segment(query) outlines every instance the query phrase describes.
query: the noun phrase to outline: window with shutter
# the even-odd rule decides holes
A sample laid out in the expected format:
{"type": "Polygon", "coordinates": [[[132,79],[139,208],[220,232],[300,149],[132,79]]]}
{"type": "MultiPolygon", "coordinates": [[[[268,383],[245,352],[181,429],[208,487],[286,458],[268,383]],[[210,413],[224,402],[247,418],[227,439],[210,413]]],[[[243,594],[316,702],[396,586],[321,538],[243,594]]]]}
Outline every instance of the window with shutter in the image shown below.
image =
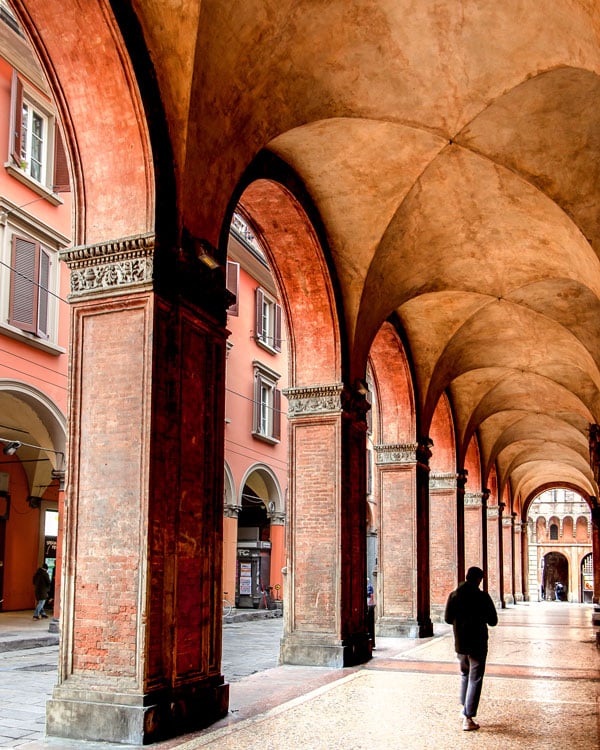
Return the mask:
{"type": "Polygon", "coordinates": [[[239,314],[239,306],[238,302],[239,292],[239,274],[240,264],[236,262],[227,260],[226,283],[226,287],[229,292],[235,296],[235,302],[228,307],[227,312],[229,315],[236,316],[239,314]]]}
{"type": "Polygon", "coordinates": [[[282,315],[281,306],[277,303],[261,288],[256,288],[256,312],[255,333],[256,341],[264,348],[268,350],[272,353],[281,351],[281,341],[282,315]]]}
{"type": "Polygon", "coordinates": [[[54,170],[53,189],[54,192],[70,192],[70,179],[67,158],[63,140],[59,128],[55,122],[54,131],[54,155],[53,166],[54,170]]]}
{"type": "Polygon", "coordinates": [[[281,432],[281,391],[276,387],[279,375],[255,360],[254,365],[254,392],[253,415],[253,436],[274,444],[280,440],[281,432]]]}
{"type": "Polygon", "coordinates": [[[42,248],[39,243],[26,238],[14,235],[13,241],[9,306],[9,323],[20,330],[32,333],[40,337],[48,338],[49,332],[49,291],[51,262],[49,253],[42,248]]]}

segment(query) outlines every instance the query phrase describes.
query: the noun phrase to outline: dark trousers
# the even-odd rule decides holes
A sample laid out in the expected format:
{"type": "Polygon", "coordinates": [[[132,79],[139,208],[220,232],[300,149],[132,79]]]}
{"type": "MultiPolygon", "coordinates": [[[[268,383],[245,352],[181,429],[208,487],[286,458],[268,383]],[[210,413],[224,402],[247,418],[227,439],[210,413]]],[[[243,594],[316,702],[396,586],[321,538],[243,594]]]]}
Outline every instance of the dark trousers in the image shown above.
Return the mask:
{"type": "Polygon", "coordinates": [[[469,655],[461,654],[457,654],[459,661],[461,676],[460,701],[464,708],[464,712],[465,716],[470,717],[476,716],[480,698],[486,662],[486,654],[476,657],[469,655]]]}

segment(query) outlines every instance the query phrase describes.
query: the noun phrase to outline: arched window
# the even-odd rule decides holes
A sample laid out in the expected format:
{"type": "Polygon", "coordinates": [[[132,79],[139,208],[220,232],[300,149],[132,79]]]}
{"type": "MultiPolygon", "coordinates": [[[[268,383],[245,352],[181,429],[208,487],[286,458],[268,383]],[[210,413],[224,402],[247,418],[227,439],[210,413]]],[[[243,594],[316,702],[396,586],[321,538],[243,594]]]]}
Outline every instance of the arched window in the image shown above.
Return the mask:
{"type": "Polygon", "coordinates": [[[554,523],[553,522],[550,526],[550,540],[558,540],[559,536],[559,532],[558,525],[554,523]]]}

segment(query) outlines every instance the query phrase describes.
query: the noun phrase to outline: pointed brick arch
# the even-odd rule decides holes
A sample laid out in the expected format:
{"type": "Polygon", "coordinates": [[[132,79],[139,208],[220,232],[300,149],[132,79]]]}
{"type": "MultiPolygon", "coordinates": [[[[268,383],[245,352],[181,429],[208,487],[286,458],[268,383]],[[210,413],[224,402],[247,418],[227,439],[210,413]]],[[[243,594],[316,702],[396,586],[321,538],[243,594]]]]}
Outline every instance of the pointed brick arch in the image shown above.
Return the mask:
{"type": "Polygon", "coordinates": [[[417,552],[417,505],[416,501],[417,481],[416,474],[417,454],[415,402],[412,377],[407,357],[398,333],[391,323],[385,322],[373,340],[369,358],[374,388],[374,413],[376,480],[375,484],[376,502],[379,513],[379,541],[377,592],[377,631],[381,636],[416,635],[418,626],[418,585],[428,585],[429,570],[419,571],[417,552]]]}
{"type": "Polygon", "coordinates": [[[347,666],[367,660],[371,653],[364,605],[366,570],[366,402],[364,390],[345,382],[346,344],[338,310],[334,278],[327,260],[327,246],[318,216],[295,174],[281,161],[269,155],[261,155],[252,166],[231,205],[237,206],[250,222],[268,256],[286,313],[290,358],[289,388],[285,391],[290,430],[290,459],[286,598],[281,656],[283,663],[347,666]]]}
{"type": "Polygon", "coordinates": [[[69,156],[76,197],[76,229],[75,244],[86,245],[149,233],[154,230],[154,170],[149,137],[139,89],[125,49],[125,44],[105,3],[88,4],[83,14],[79,3],[72,0],[39,3],[28,0],[17,0],[13,5],[39,57],[50,84],[62,124],[65,143],[69,156]],[[118,210],[127,204],[127,211],[118,210]]]}

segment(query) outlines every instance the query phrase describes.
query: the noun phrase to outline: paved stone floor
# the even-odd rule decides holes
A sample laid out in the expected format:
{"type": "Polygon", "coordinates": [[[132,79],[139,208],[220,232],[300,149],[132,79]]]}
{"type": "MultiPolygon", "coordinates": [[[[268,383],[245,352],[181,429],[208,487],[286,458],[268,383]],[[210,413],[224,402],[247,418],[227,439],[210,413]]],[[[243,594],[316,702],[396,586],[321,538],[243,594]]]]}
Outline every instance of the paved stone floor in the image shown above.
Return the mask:
{"type": "MultiPolygon", "coordinates": [[[[499,626],[491,632],[489,659],[478,720],[482,728],[477,732],[462,732],[457,699],[459,676],[448,627],[436,626],[436,637],[417,642],[406,639],[378,639],[375,657],[366,667],[341,670],[284,666],[276,667],[281,619],[225,625],[223,673],[232,684],[229,716],[206,730],[151,746],[157,750],[288,750],[368,750],[395,748],[406,750],[452,750],[469,746],[484,750],[593,750],[600,748],[599,710],[600,656],[595,641],[591,606],[547,602],[517,605],[501,612],[499,626]]],[[[42,646],[29,655],[16,651],[0,654],[0,736],[6,740],[0,747],[21,747],[30,750],[110,750],[125,746],[43,739],[43,705],[55,682],[56,647],[42,646]],[[25,725],[38,735],[15,736],[25,725]],[[13,735],[4,733],[13,726],[13,735]]]]}

